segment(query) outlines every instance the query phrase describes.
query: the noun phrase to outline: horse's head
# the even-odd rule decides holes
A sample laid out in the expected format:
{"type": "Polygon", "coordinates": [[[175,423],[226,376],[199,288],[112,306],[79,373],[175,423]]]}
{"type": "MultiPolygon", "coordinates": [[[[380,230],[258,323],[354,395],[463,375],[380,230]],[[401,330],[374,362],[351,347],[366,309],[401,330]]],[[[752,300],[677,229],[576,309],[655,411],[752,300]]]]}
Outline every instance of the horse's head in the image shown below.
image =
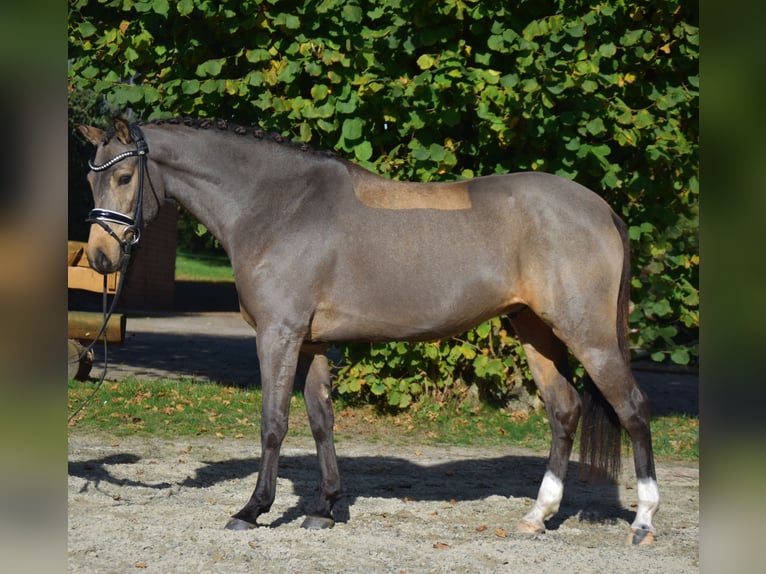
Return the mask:
{"type": "Polygon", "coordinates": [[[83,136],[97,147],[94,161],[89,163],[91,170],[88,176],[93,195],[95,208],[91,211],[88,221],[92,222],[86,254],[92,268],[104,274],[119,270],[131,245],[138,241],[144,223],[153,219],[158,214],[161,198],[151,180],[148,155],[149,151],[140,128],[117,118],[114,123],[114,129],[105,131],[91,126],[78,125],[78,129],[83,136]]]}

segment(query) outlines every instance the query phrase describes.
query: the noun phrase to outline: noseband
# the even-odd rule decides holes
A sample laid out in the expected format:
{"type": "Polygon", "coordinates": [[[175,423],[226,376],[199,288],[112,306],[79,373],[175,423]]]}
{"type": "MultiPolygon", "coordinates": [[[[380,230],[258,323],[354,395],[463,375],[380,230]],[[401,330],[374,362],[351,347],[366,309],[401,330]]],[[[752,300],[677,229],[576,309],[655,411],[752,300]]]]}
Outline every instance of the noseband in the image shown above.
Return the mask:
{"type": "Polygon", "coordinates": [[[101,172],[130,157],[138,157],[139,174],[138,195],[134,213],[132,217],[117,211],[96,208],[91,210],[86,221],[91,224],[95,223],[99,225],[119,243],[124,253],[128,253],[131,246],[139,242],[143,221],[143,188],[147,157],[149,151],[142,132],[138,126],[134,124],[129,126],[132,138],[136,145],[136,149],[124,152],[102,164],[98,165],[89,160],[88,165],[93,172],[101,172]],[[118,236],[107,222],[116,223],[126,226],[122,239],[118,236]]]}

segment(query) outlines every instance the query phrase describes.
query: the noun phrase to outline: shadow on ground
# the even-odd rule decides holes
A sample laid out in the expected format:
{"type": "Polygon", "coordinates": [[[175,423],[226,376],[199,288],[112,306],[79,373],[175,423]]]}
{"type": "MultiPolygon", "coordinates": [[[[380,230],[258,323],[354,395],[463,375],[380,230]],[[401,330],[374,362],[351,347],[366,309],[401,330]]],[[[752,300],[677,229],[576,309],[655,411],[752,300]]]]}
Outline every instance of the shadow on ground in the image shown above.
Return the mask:
{"type": "MultiPolygon", "coordinates": [[[[335,508],[336,522],[348,522],[351,509],[358,498],[378,497],[419,501],[477,501],[493,496],[536,499],[540,478],[546,470],[546,458],[530,456],[507,456],[483,459],[459,460],[433,465],[421,465],[403,458],[381,456],[338,457],[341,475],[346,477],[344,493],[335,508]]],[[[246,502],[254,486],[259,464],[259,457],[233,459],[216,462],[207,462],[192,475],[176,485],[165,482],[154,484],[119,478],[112,475],[107,467],[116,464],[137,464],[141,459],[136,454],[124,453],[101,458],[69,463],[69,474],[83,479],[98,488],[99,483],[158,489],[166,489],[174,486],[205,489],[222,482],[242,479],[242,506],[246,502]]],[[[576,480],[579,464],[571,461],[564,500],[558,514],[546,524],[552,530],[574,515],[592,521],[631,521],[635,513],[623,507],[619,499],[618,487],[614,484],[589,484],[576,480]]],[[[298,503],[266,526],[276,527],[305,516],[317,498],[318,466],[316,455],[284,455],[280,458],[279,476],[292,482],[294,491],[299,497],[298,503]]]]}

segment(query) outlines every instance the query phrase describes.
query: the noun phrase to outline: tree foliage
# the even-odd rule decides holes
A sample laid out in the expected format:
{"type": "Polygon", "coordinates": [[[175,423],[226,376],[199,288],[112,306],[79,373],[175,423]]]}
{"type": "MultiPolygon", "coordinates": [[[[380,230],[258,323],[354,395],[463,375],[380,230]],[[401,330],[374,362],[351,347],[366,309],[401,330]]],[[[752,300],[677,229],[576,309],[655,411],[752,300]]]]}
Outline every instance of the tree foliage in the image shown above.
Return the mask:
{"type": "MultiPolygon", "coordinates": [[[[86,93],[147,120],[179,115],[222,117],[246,125],[259,125],[293,139],[333,150],[391,178],[427,181],[538,169],[576,180],[601,194],[628,223],[633,244],[632,343],[655,359],[687,364],[696,360],[698,332],[698,17],[696,4],[678,0],[606,1],[521,0],[511,3],[488,0],[218,0],[72,0],[69,21],[69,78],[71,94],[86,93]]],[[[349,350],[365,374],[376,373],[373,382],[349,369],[343,372],[340,387],[402,405],[444,380],[497,377],[501,388],[519,367],[509,356],[516,346],[499,336],[502,326],[496,322],[458,340],[436,344],[367,346],[362,354],[349,350]],[[441,361],[459,357],[453,370],[432,366],[435,352],[441,361]]]]}

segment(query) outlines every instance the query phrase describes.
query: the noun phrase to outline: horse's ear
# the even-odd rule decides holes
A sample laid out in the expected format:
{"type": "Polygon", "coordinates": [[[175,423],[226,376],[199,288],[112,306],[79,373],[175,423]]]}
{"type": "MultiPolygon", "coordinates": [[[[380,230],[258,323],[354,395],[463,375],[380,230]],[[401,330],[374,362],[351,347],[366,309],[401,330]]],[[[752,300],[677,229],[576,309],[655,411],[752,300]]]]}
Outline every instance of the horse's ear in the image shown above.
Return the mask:
{"type": "Polygon", "coordinates": [[[117,137],[120,142],[126,145],[131,144],[133,141],[130,129],[128,123],[124,120],[120,118],[114,118],[114,125],[117,137]]]}
{"type": "Polygon", "coordinates": [[[104,132],[100,129],[95,127],[81,124],[77,124],[77,129],[86,139],[90,143],[97,146],[102,140],[104,132]]]}

